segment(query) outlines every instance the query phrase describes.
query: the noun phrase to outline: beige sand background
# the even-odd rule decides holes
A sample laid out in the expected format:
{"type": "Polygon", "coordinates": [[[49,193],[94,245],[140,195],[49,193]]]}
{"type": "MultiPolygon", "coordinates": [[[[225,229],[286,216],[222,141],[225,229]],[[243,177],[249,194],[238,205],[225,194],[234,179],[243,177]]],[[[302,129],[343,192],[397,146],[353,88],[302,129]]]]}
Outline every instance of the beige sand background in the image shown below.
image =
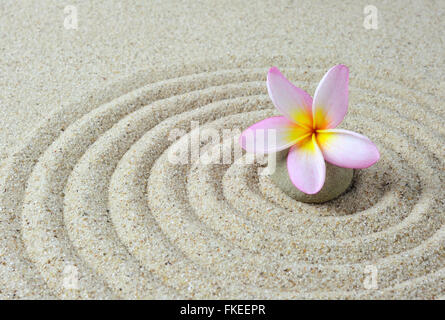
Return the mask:
{"type": "Polygon", "coordinates": [[[0,6],[0,189],[0,298],[412,298],[435,299],[445,297],[444,135],[445,59],[444,48],[445,2],[438,1],[124,1],[1,1],[0,6]],[[383,158],[374,168],[357,173],[354,188],[341,198],[324,205],[303,205],[290,200],[250,166],[174,166],[167,161],[168,133],[174,127],[188,128],[192,119],[215,128],[244,126],[274,113],[265,91],[266,68],[276,64],[291,79],[312,94],[325,71],[337,62],[347,64],[351,71],[350,113],[343,126],[364,133],[378,143],[383,158]],[[72,4],[78,9],[78,30],[64,29],[64,7],[72,4]],[[373,4],[378,10],[378,30],[364,29],[364,7],[373,4]],[[363,288],[370,271],[377,270],[377,288],[363,288]],[[74,273],[75,287],[69,285],[74,273]]]}

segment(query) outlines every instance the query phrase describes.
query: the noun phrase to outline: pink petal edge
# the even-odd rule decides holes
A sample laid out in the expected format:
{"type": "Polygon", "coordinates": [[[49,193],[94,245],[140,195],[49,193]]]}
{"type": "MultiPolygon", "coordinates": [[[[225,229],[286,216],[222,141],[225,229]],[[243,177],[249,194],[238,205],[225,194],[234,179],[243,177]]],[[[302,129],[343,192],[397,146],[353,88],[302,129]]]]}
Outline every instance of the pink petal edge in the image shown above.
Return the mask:
{"type": "Polygon", "coordinates": [[[349,70],[347,66],[340,64],[329,69],[320,82],[315,91],[312,110],[314,120],[317,113],[321,113],[325,118],[327,122],[325,126],[317,128],[319,129],[329,129],[334,128],[340,124],[346,115],[348,108],[348,94],[349,70]]]}
{"type": "Polygon", "coordinates": [[[296,188],[307,194],[317,194],[322,188],[325,181],[326,171],[326,167],[324,159],[320,149],[319,148],[314,139],[310,143],[314,143],[315,152],[313,155],[295,145],[290,148],[287,160],[287,167],[290,179],[296,188]]]}
{"type": "Polygon", "coordinates": [[[267,77],[267,85],[268,93],[275,107],[286,117],[290,120],[298,123],[297,120],[292,116],[296,112],[305,112],[308,116],[308,120],[304,123],[299,123],[308,126],[312,126],[312,119],[310,119],[312,114],[312,97],[302,89],[297,87],[293,84],[281,73],[277,67],[273,67],[269,69],[267,77]]]}
{"type": "Polygon", "coordinates": [[[285,117],[283,116],[275,116],[260,121],[254,124],[243,131],[239,138],[239,142],[242,148],[248,152],[257,153],[268,153],[277,152],[288,148],[294,144],[294,141],[288,141],[286,137],[291,129],[295,129],[296,125],[285,117]],[[268,130],[276,130],[276,142],[268,142],[268,130]],[[257,130],[263,130],[264,144],[257,141],[259,137],[257,130]],[[253,140],[249,140],[249,132],[252,134],[251,139],[253,138],[253,140]]]}
{"type": "Polygon", "coordinates": [[[332,129],[328,130],[324,130],[320,133],[317,133],[317,140],[325,160],[335,165],[340,167],[360,169],[368,168],[377,162],[380,158],[380,154],[375,144],[370,139],[365,136],[348,130],[338,129],[332,129]],[[325,139],[320,134],[336,135],[325,139]]]}

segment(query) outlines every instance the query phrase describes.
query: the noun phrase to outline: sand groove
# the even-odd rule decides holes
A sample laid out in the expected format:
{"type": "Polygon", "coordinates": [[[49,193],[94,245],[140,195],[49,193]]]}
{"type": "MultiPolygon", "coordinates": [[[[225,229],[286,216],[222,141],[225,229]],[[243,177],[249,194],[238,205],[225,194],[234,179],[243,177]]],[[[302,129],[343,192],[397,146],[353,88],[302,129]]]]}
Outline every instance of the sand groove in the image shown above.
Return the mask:
{"type": "MultiPolygon", "coordinates": [[[[350,113],[341,127],[364,133],[377,142],[383,158],[376,166],[355,173],[353,187],[343,196],[326,204],[312,205],[297,203],[278,190],[266,177],[258,174],[259,163],[245,164],[245,154],[226,164],[205,164],[195,160],[186,165],[169,162],[169,151],[188,144],[195,132],[191,126],[192,121],[199,121],[201,129],[242,129],[252,123],[276,113],[267,95],[264,80],[267,69],[262,68],[185,72],[168,79],[158,79],[151,83],[140,80],[118,91],[111,90],[70,112],[55,114],[29,137],[29,142],[17,150],[1,168],[0,222],[7,232],[1,236],[0,273],[13,272],[16,279],[1,295],[5,297],[43,297],[74,298],[439,298],[444,296],[445,282],[444,149],[444,113],[441,98],[407,87],[404,83],[377,78],[352,77],[350,91],[350,113]],[[378,289],[364,289],[365,269],[370,265],[378,270],[378,289]],[[78,272],[78,289],[66,289],[64,268],[74,266],[78,272]],[[173,129],[183,129],[186,135],[176,141],[168,140],[173,129]]],[[[324,69],[302,68],[282,68],[287,75],[312,93],[324,69]]],[[[238,135],[234,132],[216,144],[202,143],[201,150],[232,149],[231,143],[238,135]]]]}

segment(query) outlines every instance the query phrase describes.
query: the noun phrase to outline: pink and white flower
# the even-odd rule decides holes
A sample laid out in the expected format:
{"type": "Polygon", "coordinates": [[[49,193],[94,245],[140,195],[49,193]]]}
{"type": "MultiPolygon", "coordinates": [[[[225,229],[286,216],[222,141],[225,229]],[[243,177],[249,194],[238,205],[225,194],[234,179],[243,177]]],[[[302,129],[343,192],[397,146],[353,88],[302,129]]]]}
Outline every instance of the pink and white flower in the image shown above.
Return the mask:
{"type": "Polygon", "coordinates": [[[248,152],[272,153],[290,148],[287,158],[287,166],[290,179],[298,189],[308,194],[314,194],[320,191],[325,182],[326,168],[325,161],[340,167],[361,169],[369,167],[378,161],[380,157],[378,149],[366,136],[350,131],[336,128],[347,114],[349,70],[345,65],[336,65],[327,72],[319,83],[313,98],[303,90],[295,86],[274,66],[269,70],[267,78],[267,86],[269,95],[273,103],[283,116],[277,116],[265,119],[253,125],[244,131],[240,138],[241,146],[248,152]],[[256,140],[264,139],[265,132],[273,129],[276,139],[275,143],[266,143],[261,146],[256,140]]]}

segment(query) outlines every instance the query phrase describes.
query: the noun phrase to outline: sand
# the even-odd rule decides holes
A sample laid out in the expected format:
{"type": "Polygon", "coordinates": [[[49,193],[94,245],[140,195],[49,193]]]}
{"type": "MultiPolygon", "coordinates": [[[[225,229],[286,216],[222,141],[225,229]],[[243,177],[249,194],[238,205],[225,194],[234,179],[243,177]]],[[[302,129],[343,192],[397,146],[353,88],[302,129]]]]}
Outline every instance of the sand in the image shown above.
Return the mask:
{"type": "MultiPolygon", "coordinates": [[[[77,30],[63,31],[63,4],[42,3],[44,14],[31,2],[2,4],[8,27],[1,85],[2,99],[2,161],[0,167],[0,298],[145,299],[179,298],[372,299],[445,299],[445,156],[443,46],[444,5],[440,3],[406,2],[375,3],[381,14],[379,30],[367,30],[362,27],[363,5],[344,2],[329,5],[314,1],[283,2],[279,7],[262,1],[250,9],[241,2],[211,5],[168,3],[120,8],[117,4],[78,5],[84,19],[77,30]],[[241,129],[276,112],[267,94],[265,79],[269,67],[276,64],[289,79],[312,94],[325,71],[338,62],[347,64],[351,70],[349,112],[341,127],[365,134],[378,145],[382,159],[370,169],[355,171],[352,187],[343,196],[322,205],[299,203],[278,189],[267,176],[258,175],[259,163],[247,164],[243,153],[225,164],[205,164],[194,160],[182,165],[169,161],[170,150],[188,144],[194,134],[191,121],[198,121],[201,129],[241,129]],[[168,139],[173,129],[183,129],[187,133],[176,142],[168,139]],[[30,11],[35,12],[26,22],[38,21],[35,29],[16,17],[25,17],[30,11]],[[114,13],[121,28],[112,27],[107,15],[114,13]],[[31,40],[36,31],[43,42],[38,45],[31,40]],[[155,32],[142,32],[155,26],[155,32]]],[[[229,147],[237,135],[235,131],[216,144],[203,142],[200,150],[229,147]]]]}

